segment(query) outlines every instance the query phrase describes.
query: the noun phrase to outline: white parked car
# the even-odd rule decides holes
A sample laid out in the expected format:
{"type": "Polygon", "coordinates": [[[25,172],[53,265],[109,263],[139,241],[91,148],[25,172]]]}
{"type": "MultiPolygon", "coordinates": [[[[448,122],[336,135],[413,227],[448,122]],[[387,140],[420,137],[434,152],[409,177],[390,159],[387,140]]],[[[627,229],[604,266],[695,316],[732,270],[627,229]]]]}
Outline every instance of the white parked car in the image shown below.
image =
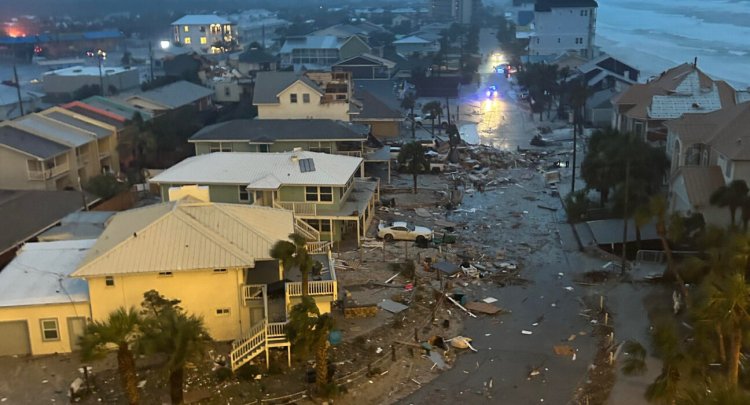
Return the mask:
{"type": "Polygon", "coordinates": [[[386,240],[386,241],[397,240],[412,240],[416,241],[431,240],[433,239],[433,231],[429,228],[418,226],[404,222],[394,222],[389,224],[385,222],[381,221],[378,227],[378,231],[377,236],[386,240]]]}

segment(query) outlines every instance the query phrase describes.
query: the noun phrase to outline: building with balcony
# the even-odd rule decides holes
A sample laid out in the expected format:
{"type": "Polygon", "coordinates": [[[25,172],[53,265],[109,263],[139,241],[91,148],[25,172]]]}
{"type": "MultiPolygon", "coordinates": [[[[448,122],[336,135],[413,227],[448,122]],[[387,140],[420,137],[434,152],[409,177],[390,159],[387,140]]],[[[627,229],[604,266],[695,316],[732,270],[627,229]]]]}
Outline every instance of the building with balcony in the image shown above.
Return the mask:
{"type": "Polygon", "coordinates": [[[333,35],[308,35],[296,37],[288,37],[279,51],[281,68],[293,67],[295,71],[301,71],[303,67],[307,70],[316,69],[326,69],[338,61],[366,53],[370,53],[371,49],[364,39],[354,34],[348,37],[340,37],[333,35]]]}
{"type": "Polygon", "coordinates": [[[318,72],[311,71],[300,74],[292,72],[257,72],[253,97],[253,103],[258,109],[257,119],[327,119],[345,121],[350,121],[351,117],[359,112],[359,106],[352,96],[352,81],[350,72],[318,72]]]}
{"type": "Polygon", "coordinates": [[[598,4],[595,0],[539,0],[535,3],[534,12],[534,30],[530,33],[529,56],[560,55],[572,50],[587,58],[594,57],[595,46],[596,16],[598,4]]]}
{"type": "Polygon", "coordinates": [[[237,24],[225,18],[214,15],[186,15],[171,24],[173,33],[173,41],[178,44],[185,47],[189,47],[200,53],[209,53],[213,54],[226,52],[236,48],[238,41],[237,24]]]}
{"type": "Polygon", "coordinates": [[[297,150],[289,152],[270,153],[236,152],[215,152],[188,158],[154,177],[149,182],[160,186],[162,201],[168,201],[180,194],[180,187],[193,186],[205,187],[208,199],[213,202],[251,205],[288,209],[310,226],[310,234],[329,241],[355,240],[359,243],[373,219],[375,202],[379,197],[379,182],[358,177],[364,172],[363,158],[297,150]]]}
{"type": "MultiPolygon", "coordinates": [[[[102,321],[113,311],[122,307],[139,307],[146,291],[155,290],[166,297],[180,300],[182,309],[202,317],[210,336],[217,341],[232,341],[231,366],[234,370],[256,357],[274,348],[290,349],[284,333],[288,311],[302,298],[301,270],[294,268],[287,269],[270,256],[270,249],[278,240],[287,240],[289,233],[298,232],[297,221],[291,211],[263,207],[208,203],[189,196],[183,199],[122,212],[114,216],[99,239],[37,243],[25,246],[18,256],[0,276],[0,329],[3,355],[65,353],[76,349],[75,343],[89,320],[102,321]],[[39,269],[30,273],[29,268],[39,269]]],[[[313,259],[321,263],[321,270],[311,275],[307,291],[323,313],[329,312],[331,303],[337,299],[338,286],[328,243],[310,241],[307,248],[313,259]]]]}

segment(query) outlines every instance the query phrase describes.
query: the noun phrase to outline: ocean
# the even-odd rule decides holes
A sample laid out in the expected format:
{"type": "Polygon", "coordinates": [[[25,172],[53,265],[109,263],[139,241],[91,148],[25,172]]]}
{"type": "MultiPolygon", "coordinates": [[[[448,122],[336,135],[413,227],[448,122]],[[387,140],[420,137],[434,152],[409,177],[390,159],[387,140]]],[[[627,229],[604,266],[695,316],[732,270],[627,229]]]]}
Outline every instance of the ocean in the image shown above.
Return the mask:
{"type": "Polygon", "coordinates": [[[714,78],[725,80],[738,89],[750,88],[750,0],[598,0],[596,43],[602,50],[640,69],[642,81],[682,62],[692,62],[697,56],[699,68],[714,78]]]}

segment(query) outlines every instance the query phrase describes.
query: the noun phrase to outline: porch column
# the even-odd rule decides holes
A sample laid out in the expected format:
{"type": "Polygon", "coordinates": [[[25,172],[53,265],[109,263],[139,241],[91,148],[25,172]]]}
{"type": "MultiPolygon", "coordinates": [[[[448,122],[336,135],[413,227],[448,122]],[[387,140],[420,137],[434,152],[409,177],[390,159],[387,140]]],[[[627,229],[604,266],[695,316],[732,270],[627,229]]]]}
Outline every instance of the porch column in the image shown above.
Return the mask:
{"type": "Polygon", "coordinates": [[[360,233],[360,224],[359,217],[356,218],[357,230],[357,244],[358,248],[361,244],[360,233]]]}
{"type": "Polygon", "coordinates": [[[265,320],[267,323],[268,319],[268,308],[267,291],[267,287],[265,284],[262,288],[263,299],[264,307],[264,314],[265,320]]]}
{"type": "Polygon", "coordinates": [[[334,239],[334,229],[333,225],[334,221],[331,219],[329,219],[330,238],[330,242],[333,243],[334,239]]]}
{"type": "Polygon", "coordinates": [[[387,162],[387,180],[388,184],[391,184],[391,162],[389,159],[387,162]]]}
{"type": "Polygon", "coordinates": [[[360,165],[360,177],[364,178],[365,177],[365,173],[364,160],[363,161],[360,165]]]}

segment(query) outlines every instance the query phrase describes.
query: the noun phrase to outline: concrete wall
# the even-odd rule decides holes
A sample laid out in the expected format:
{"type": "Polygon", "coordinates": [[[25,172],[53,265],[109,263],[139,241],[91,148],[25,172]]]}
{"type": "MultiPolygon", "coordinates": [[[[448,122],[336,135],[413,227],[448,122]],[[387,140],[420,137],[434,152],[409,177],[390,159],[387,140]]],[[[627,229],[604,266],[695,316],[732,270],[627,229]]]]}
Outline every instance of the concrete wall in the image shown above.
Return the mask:
{"type": "Polygon", "coordinates": [[[135,307],[139,309],[145,292],[154,289],[167,298],[182,300],[180,305],[188,313],[202,316],[206,327],[213,339],[221,341],[232,340],[241,336],[249,328],[249,312],[241,303],[241,286],[243,282],[243,270],[231,267],[226,273],[214,273],[213,269],[190,271],[175,271],[172,276],[160,276],[155,273],[146,273],[114,276],[114,286],[106,286],[105,277],[95,277],[88,279],[91,303],[91,315],[94,320],[103,320],[113,311],[120,307],[135,307]],[[216,309],[229,308],[229,315],[216,315],[216,309]]]}
{"type": "Polygon", "coordinates": [[[90,319],[91,315],[88,302],[78,302],[61,304],[6,307],[0,308],[0,322],[22,320],[27,321],[31,350],[33,355],[42,355],[58,353],[68,353],[72,351],[72,347],[75,342],[71,342],[68,326],[68,318],[82,317],[90,319]],[[57,319],[59,340],[44,341],[41,328],[41,319],[57,319]]]}
{"type": "Polygon", "coordinates": [[[321,96],[312,89],[303,83],[298,81],[294,84],[279,94],[279,104],[258,104],[258,119],[305,119],[309,118],[320,119],[331,119],[345,121],[349,121],[349,103],[344,101],[328,103],[324,104],[320,102],[321,96]],[[297,94],[297,103],[291,103],[290,94],[297,94]],[[308,94],[310,98],[309,104],[304,102],[303,94],[308,94]]]}

